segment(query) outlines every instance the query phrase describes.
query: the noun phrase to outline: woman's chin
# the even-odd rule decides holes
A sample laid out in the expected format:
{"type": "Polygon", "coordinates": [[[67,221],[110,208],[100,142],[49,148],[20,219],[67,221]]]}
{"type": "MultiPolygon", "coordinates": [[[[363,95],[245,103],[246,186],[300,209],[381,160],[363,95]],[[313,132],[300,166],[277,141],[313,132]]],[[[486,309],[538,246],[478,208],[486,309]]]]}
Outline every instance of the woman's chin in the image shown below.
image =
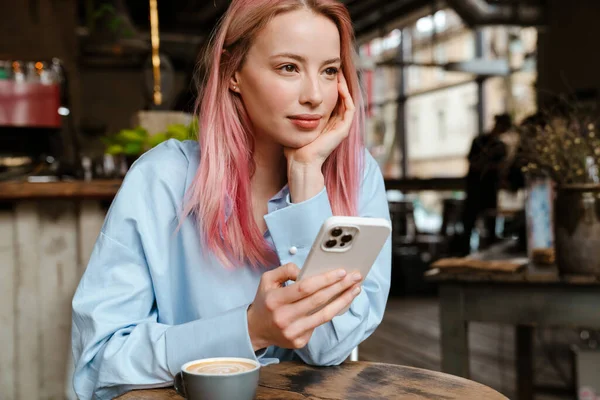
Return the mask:
{"type": "Polygon", "coordinates": [[[314,133],[316,134],[312,134],[301,137],[296,137],[285,140],[282,141],[282,145],[286,147],[294,149],[298,149],[310,144],[311,143],[319,137],[318,133],[314,133]]]}

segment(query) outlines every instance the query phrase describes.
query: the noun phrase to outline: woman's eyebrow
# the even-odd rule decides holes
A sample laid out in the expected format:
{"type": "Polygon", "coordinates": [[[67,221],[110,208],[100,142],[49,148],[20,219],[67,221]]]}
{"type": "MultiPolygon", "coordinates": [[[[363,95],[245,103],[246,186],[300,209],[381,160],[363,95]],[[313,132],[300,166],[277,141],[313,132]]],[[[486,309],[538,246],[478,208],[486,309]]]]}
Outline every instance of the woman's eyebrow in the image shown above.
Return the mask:
{"type": "MultiPolygon", "coordinates": [[[[280,58],[290,58],[296,60],[301,63],[305,63],[307,59],[301,56],[293,53],[280,53],[270,57],[271,59],[280,58]]],[[[321,65],[325,65],[334,63],[339,62],[341,61],[339,57],[335,57],[324,61],[321,65]]]]}

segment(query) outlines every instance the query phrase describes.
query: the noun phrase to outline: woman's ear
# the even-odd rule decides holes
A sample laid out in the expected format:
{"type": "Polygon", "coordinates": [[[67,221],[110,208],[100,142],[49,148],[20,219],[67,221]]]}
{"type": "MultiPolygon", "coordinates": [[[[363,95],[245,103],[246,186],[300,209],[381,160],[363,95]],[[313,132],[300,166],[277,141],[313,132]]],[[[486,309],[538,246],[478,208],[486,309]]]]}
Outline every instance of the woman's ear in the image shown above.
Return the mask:
{"type": "Polygon", "coordinates": [[[235,72],[233,76],[230,79],[229,87],[231,91],[235,92],[236,93],[240,93],[240,81],[239,77],[238,72],[235,72]]]}

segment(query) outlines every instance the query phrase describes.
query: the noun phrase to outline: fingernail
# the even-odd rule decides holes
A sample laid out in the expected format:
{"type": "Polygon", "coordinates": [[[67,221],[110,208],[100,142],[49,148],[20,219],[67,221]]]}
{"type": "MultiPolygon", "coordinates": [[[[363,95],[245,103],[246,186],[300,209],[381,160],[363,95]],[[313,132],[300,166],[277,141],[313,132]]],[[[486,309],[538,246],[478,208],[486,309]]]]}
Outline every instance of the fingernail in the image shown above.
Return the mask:
{"type": "Polygon", "coordinates": [[[343,278],[345,275],[346,277],[346,271],[342,269],[340,270],[338,270],[337,275],[338,277],[343,278]]]}
{"type": "Polygon", "coordinates": [[[360,286],[358,286],[353,289],[352,294],[356,296],[357,295],[361,292],[361,290],[360,286]]]}
{"type": "Polygon", "coordinates": [[[355,281],[360,281],[362,278],[360,274],[361,273],[353,273],[352,275],[352,279],[355,281]]]}

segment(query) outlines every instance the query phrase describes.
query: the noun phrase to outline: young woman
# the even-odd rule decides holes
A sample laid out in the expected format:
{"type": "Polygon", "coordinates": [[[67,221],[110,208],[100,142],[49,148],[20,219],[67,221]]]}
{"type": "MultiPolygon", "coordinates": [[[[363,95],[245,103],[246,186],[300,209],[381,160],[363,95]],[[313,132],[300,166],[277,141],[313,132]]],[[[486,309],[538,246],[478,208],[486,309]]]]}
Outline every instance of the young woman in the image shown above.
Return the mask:
{"type": "Polygon", "coordinates": [[[131,389],[168,386],[185,361],[224,355],[259,359],[262,364],[295,359],[319,366],[340,364],[360,342],[367,338],[382,320],[390,283],[391,246],[389,240],[366,278],[339,270],[286,286],[286,282],[295,280],[323,221],[332,214],[389,218],[383,179],[376,163],[363,147],[363,110],[356,69],[353,64],[354,46],[350,17],[344,5],[334,0],[233,0],[218,28],[206,56],[206,75],[198,104],[199,141],[168,141],[145,154],[132,166],[109,211],[88,266],[73,300],[73,348],[75,360],[74,387],[80,399],[109,399],[131,389]],[[338,294],[337,299],[314,314],[309,312],[338,294]],[[349,311],[336,317],[350,303],[349,311]]]}

